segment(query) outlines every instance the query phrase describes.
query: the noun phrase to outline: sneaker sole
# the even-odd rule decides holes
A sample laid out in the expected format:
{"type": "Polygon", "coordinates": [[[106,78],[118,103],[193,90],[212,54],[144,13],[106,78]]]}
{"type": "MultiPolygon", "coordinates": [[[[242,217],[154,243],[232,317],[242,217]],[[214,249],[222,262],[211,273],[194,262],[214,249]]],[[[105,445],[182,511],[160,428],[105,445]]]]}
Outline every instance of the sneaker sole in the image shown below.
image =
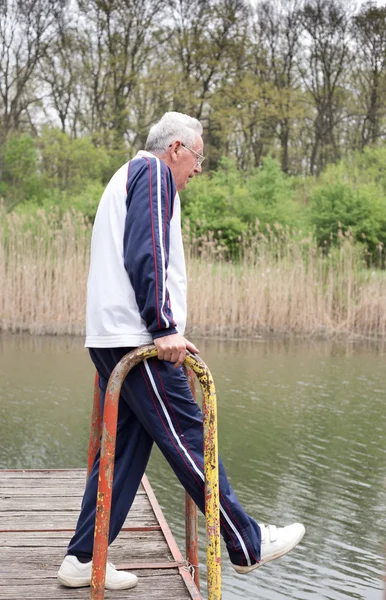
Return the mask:
{"type": "MultiPolygon", "coordinates": [[[[64,576],[59,573],[57,575],[59,582],[63,585],[67,587],[74,588],[87,587],[91,585],[91,582],[89,578],[73,578],[64,576]]],[[[128,589],[132,588],[136,586],[138,582],[138,578],[135,579],[137,580],[125,583],[109,584],[105,584],[105,589],[114,590],[121,590],[128,589]]]]}
{"type": "Polygon", "coordinates": [[[260,561],[259,562],[249,566],[232,565],[238,574],[246,574],[262,566],[271,561],[279,558],[283,556],[292,550],[296,545],[300,543],[305,533],[305,529],[303,526],[303,530],[299,534],[295,540],[290,543],[292,544],[284,548],[280,551],[270,555],[260,561]]]}
{"type": "Polygon", "coordinates": [[[85,579],[79,578],[72,578],[65,576],[61,575],[58,571],[57,577],[58,581],[63,585],[67,587],[75,588],[78,587],[85,587],[90,586],[91,583],[89,578],[83,578],[85,579]]]}

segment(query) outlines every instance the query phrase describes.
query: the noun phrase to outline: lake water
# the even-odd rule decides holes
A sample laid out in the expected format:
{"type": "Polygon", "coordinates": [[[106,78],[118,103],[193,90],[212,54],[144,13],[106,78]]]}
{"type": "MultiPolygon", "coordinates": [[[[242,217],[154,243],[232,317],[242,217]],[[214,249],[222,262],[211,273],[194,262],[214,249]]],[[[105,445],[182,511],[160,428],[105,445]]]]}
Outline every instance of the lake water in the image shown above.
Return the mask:
{"type": "MultiPolygon", "coordinates": [[[[386,424],[385,395],[386,386],[385,347],[374,343],[289,341],[219,342],[196,339],[202,356],[212,371],[217,389],[219,413],[219,446],[231,482],[247,511],[260,521],[279,525],[300,520],[306,525],[307,533],[299,549],[247,576],[235,575],[223,547],[223,600],[245,599],[276,600],[288,598],[341,600],[350,598],[380,600],[382,596],[386,534],[386,424]]],[[[79,467],[86,465],[94,370],[80,339],[2,335],[0,341],[0,468],[46,468],[79,467]]],[[[160,453],[155,450],[149,466],[148,476],[179,545],[184,548],[183,491],[160,453]]],[[[205,562],[205,534],[203,518],[200,517],[201,562],[205,562]]]]}

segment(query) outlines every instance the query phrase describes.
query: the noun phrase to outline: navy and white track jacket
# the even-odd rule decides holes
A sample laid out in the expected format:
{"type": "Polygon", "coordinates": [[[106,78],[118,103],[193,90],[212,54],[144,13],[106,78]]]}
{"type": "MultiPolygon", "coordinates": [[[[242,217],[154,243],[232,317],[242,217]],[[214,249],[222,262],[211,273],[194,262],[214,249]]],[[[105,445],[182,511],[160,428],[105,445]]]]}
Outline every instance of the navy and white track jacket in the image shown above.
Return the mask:
{"type": "Polygon", "coordinates": [[[87,287],[86,347],[132,347],[151,342],[155,338],[175,333],[183,334],[186,322],[186,274],[181,231],[180,202],[170,169],[163,161],[148,152],[141,151],[133,159],[118,170],[107,185],[98,207],[92,235],[90,268],[87,287]]]}

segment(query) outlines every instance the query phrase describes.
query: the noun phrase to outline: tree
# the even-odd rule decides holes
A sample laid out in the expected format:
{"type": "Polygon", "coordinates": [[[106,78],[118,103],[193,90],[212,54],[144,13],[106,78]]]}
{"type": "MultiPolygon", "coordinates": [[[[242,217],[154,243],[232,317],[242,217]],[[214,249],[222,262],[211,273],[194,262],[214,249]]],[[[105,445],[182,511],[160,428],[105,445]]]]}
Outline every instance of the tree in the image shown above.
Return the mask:
{"type": "Polygon", "coordinates": [[[254,32],[256,39],[265,49],[265,59],[266,67],[265,72],[274,85],[277,113],[276,129],[281,149],[281,166],[283,171],[287,173],[290,169],[290,159],[289,152],[292,122],[294,118],[300,116],[301,104],[298,100],[299,94],[299,78],[296,66],[303,26],[300,0],[269,0],[257,5],[254,32]]]}
{"type": "Polygon", "coordinates": [[[206,147],[209,151],[209,168],[215,168],[224,150],[224,141],[214,109],[214,99],[225,82],[231,81],[238,61],[244,50],[249,8],[245,0],[178,0],[169,2],[170,10],[170,25],[167,31],[168,43],[166,47],[171,75],[169,81],[174,89],[173,109],[188,113],[204,122],[206,147]]]}
{"type": "Polygon", "coordinates": [[[302,10],[302,17],[306,38],[303,42],[304,55],[301,64],[301,72],[304,84],[313,104],[315,114],[312,120],[309,133],[311,149],[310,158],[310,170],[311,174],[319,173],[328,162],[336,162],[339,158],[341,153],[338,127],[346,117],[345,106],[347,99],[347,93],[345,87],[345,79],[349,70],[350,58],[350,17],[347,6],[343,0],[308,0],[302,10]]]}
{"type": "Polygon", "coordinates": [[[55,33],[55,25],[67,3],[67,0],[0,0],[0,139],[4,140],[11,131],[20,131],[30,119],[29,111],[30,107],[43,99],[44,93],[38,85],[36,77],[40,59],[43,55],[46,45],[50,43],[55,33]]]}
{"type": "Polygon", "coordinates": [[[113,146],[122,144],[123,136],[130,134],[130,120],[132,96],[156,42],[154,35],[157,19],[161,19],[163,4],[162,0],[79,0],[80,16],[83,23],[81,53],[84,67],[83,88],[90,117],[85,116],[85,124],[91,133],[102,133],[103,141],[113,146]]]}
{"type": "Polygon", "coordinates": [[[67,14],[59,15],[56,23],[57,33],[54,40],[49,44],[45,45],[43,55],[40,61],[42,83],[47,87],[49,110],[53,108],[60,122],[62,132],[70,131],[74,137],[77,133],[77,127],[81,109],[81,99],[79,92],[82,75],[80,61],[80,43],[74,23],[69,22],[67,14]]]}
{"type": "Polygon", "coordinates": [[[356,72],[357,77],[356,81],[359,85],[364,114],[362,122],[360,147],[363,149],[367,144],[375,144],[382,134],[382,123],[386,110],[385,100],[386,84],[386,8],[376,6],[370,2],[363,6],[359,14],[354,16],[353,23],[353,31],[356,42],[358,65],[356,72]]]}
{"type": "Polygon", "coordinates": [[[177,64],[178,72],[182,80],[179,87],[176,91],[175,104],[176,110],[183,110],[183,105],[187,105],[190,113],[199,119],[206,116],[205,108],[217,85],[222,78],[228,76],[229,61],[231,54],[245,27],[248,14],[248,8],[243,0],[190,0],[170,1],[172,23],[169,29],[170,45],[170,59],[177,64]]]}

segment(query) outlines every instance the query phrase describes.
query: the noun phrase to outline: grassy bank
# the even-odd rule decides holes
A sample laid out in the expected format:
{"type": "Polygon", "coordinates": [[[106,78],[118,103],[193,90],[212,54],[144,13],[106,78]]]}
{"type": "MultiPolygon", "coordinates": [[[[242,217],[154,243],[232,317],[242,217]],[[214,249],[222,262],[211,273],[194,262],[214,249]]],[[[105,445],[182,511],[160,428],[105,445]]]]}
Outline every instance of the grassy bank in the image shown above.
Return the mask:
{"type": "MultiPolygon", "coordinates": [[[[361,253],[353,244],[346,242],[327,256],[323,256],[311,238],[301,238],[282,229],[240,240],[240,259],[231,264],[223,259],[221,244],[210,238],[195,240],[186,244],[189,297],[188,333],[192,335],[235,337],[254,337],[268,332],[276,334],[323,335],[347,334],[386,338],[386,279],[383,272],[365,268],[361,253]]],[[[86,286],[91,228],[81,215],[69,211],[63,216],[41,212],[34,217],[11,214],[2,216],[0,230],[0,329],[4,331],[26,331],[37,334],[83,334],[86,286]]]]}

